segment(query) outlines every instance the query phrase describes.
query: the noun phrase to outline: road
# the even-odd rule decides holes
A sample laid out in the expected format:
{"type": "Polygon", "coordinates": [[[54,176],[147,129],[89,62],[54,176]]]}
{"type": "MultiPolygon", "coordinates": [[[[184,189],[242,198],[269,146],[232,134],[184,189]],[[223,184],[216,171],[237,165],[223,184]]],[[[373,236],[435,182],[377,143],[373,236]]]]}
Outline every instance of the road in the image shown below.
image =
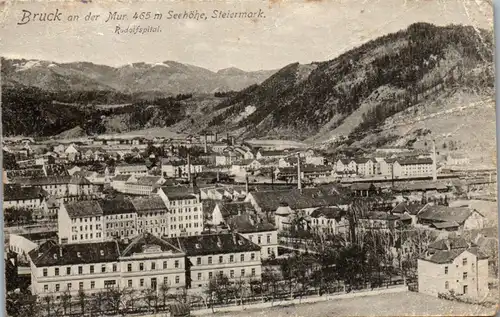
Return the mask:
{"type": "Polygon", "coordinates": [[[495,312],[494,308],[486,308],[481,306],[471,305],[444,300],[414,292],[403,292],[405,293],[384,294],[372,296],[333,300],[311,304],[301,304],[293,306],[284,306],[271,308],[246,310],[238,312],[216,313],[215,316],[226,317],[248,317],[252,316],[295,317],[358,316],[433,316],[441,315],[454,316],[492,316],[495,312]]]}

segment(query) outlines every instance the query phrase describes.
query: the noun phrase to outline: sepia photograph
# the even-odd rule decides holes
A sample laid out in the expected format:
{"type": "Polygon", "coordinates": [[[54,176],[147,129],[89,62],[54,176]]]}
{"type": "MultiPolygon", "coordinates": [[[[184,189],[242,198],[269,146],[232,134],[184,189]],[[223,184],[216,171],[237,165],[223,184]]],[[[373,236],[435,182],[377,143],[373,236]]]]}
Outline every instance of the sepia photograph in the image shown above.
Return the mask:
{"type": "Polygon", "coordinates": [[[6,317],[140,316],[239,316],[494,316],[499,305],[497,171],[493,4],[491,0],[326,0],[102,1],[3,1],[0,22],[3,224],[6,317]]]}

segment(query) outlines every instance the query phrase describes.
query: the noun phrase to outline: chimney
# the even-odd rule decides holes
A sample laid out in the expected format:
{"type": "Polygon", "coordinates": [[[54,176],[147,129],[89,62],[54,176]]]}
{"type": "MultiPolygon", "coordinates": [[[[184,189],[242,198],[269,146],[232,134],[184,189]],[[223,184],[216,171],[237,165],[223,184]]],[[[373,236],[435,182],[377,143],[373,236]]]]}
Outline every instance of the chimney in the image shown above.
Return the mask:
{"type": "Polygon", "coordinates": [[[433,139],[432,144],[432,156],[433,164],[432,169],[433,181],[437,181],[437,165],[436,148],[435,142],[433,139]]]}
{"type": "Polygon", "coordinates": [[[301,177],[300,160],[300,156],[301,155],[297,154],[297,176],[298,184],[297,182],[298,188],[301,192],[302,190],[301,177]]]}
{"type": "Polygon", "coordinates": [[[204,137],[204,153],[207,153],[208,152],[207,145],[207,135],[205,132],[204,137]]]}
{"type": "Polygon", "coordinates": [[[187,165],[188,173],[187,171],[188,175],[188,181],[191,182],[191,166],[190,159],[190,155],[188,152],[187,157],[187,165]]]}
{"type": "Polygon", "coordinates": [[[446,247],[449,252],[451,249],[451,245],[449,239],[446,239],[445,242],[446,247]]]}
{"type": "Polygon", "coordinates": [[[245,177],[245,187],[246,195],[250,194],[249,193],[249,183],[248,174],[246,174],[245,177]]]}
{"type": "Polygon", "coordinates": [[[216,132],[215,131],[214,142],[217,142],[218,138],[218,133],[216,132]]]}
{"type": "Polygon", "coordinates": [[[59,255],[61,259],[63,256],[62,244],[61,246],[60,244],[59,251],[59,255]]]}
{"type": "Polygon", "coordinates": [[[233,244],[236,245],[237,243],[237,238],[235,233],[233,233],[232,236],[233,240],[233,244]]]}

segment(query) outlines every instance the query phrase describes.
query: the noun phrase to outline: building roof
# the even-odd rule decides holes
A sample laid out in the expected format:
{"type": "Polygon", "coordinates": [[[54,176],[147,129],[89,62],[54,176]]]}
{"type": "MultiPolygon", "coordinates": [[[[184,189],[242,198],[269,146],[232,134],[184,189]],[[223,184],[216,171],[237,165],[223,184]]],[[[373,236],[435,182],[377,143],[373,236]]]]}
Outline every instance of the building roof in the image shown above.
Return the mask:
{"type": "Polygon", "coordinates": [[[118,244],[114,241],[90,243],[80,243],[59,245],[54,240],[49,240],[33,250],[29,252],[29,256],[36,267],[58,266],[67,265],[113,262],[118,260],[119,254],[118,244]]]}
{"type": "Polygon", "coordinates": [[[338,219],[344,215],[345,211],[337,207],[320,207],[312,212],[310,215],[311,218],[318,218],[323,217],[329,219],[338,219]]]}
{"type": "Polygon", "coordinates": [[[245,238],[235,233],[222,233],[214,234],[194,236],[188,236],[173,238],[168,238],[165,240],[178,247],[189,256],[193,256],[210,255],[245,252],[259,252],[261,248],[257,245],[245,238]]]}
{"type": "Polygon", "coordinates": [[[134,206],[131,201],[127,198],[116,198],[114,199],[103,199],[98,201],[104,215],[126,214],[131,213],[135,213],[136,211],[134,206]]]}
{"type": "Polygon", "coordinates": [[[262,210],[274,211],[279,207],[281,203],[286,203],[293,209],[301,209],[328,206],[333,206],[345,203],[345,200],[341,195],[329,191],[325,189],[317,188],[305,188],[301,190],[296,189],[288,190],[254,192],[251,193],[251,195],[262,210]]]}
{"type": "Polygon", "coordinates": [[[45,191],[40,188],[36,187],[21,187],[14,184],[5,184],[4,187],[4,198],[3,196],[4,201],[16,201],[36,199],[43,199],[47,195],[45,191]]]}
{"type": "Polygon", "coordinates": [[[116,176],[111,180],[116,181],[124,181],[124,182],[128,181],[129,177],[130,179],[132,175],[128,174],[121,174],[116,176]]]}
{"type": "Polygon", "coordinates": [[[398,213],[402,214],[406,212],[410,214],[411,215],[416,215],[423,209],[427,207],[425,206],[429,206],[428,204],[414,203],[409,203],[405,201],[403,201],[393,208],[392,212],[394,213],[398,213]]]}
{"type": "Polygon", "coordinates": [[[439,250],[433,254],[426,257],[424,259],[431,262],[439,264],[451,263],[459,256],[466,251],[476,255],[478,259],[488,259],[488,256],[479,250],[477,246],[469,246],[471,247],[463,248],[449,249],[443,250],[439,250]]]}
{"type": "Polygon", "coordinates": [[[14,178],[12,182],[24,185],[40,186],[47,185],[60,185],[69,184],[71,179],[71,176],[67,175],[65,176],[53,176],[35,177],[31,177],[27,178],[27,177],[14,178]]]}
{"type": "Polygon", "coordinates": [[[253,207],[250,203],[246,202],[219,202],[218,205],[222,215],[224,218],[250,212],[255,210],[254,209],[253,207]]]}
{"type": "Polygon", "coordinates": [[[82,185],[91,185],[92,183],[84,177],[72,176],[70,182],[71,184],[82,185]]]}
{"type": "Polygon", "coordinates": [[[19,235],[31,241],[35,242],[45,240],[57,239],[58,235],[58,231],[41,231],[43,232],[24,233],[19,235]]]}
{"type": "Polygon", "coordinates": [[[278,150],[270,150],[264,151],[266,150],[260,150],[259,153],[264,157],[268,157],[285,156],[287,154],[286,152],[278,150]]]}
{"type": "Polygon", "coordinates": [[[147,185],[152,186],[157,184],[162,178],[163,177],[157,176],[144,176],[137,179],[137,184],[143,185],[147,185]]]}
{"type": "Polygon", "coordinates": [[[451,222],[455,221],[459,224],[463,224],[465,221],[475,210],[473,210],[468,207],[450,207],[439,205],[429,206],[416,216],[420,219],[436,222],[451,222]]]}
{"type": "Polygon", "coordinates": [[[475,245],[467,241],[463,238],[461,237],[457,237],[459,238],[452,238],[442,239],[432,242],[434,243],[429,244],[428,248],[431,250],[439,250],[458,249],[465,249],[469,247],[469,246],[473,246],[475,245]]]}
{"type": "Polygon", "coordinates": [[[162,186],[161,189],[166,196],[167,196],[169,200],[180,200],[191,199],[195,199],[196,197],[194,194],[194,188],[186,186],[162,186]]]}
{"type": "Polygon", "coordinates": [[[401,165],[412,165],[429,164],[433,164],[433,160],[430,158],[397,158],[396,161],[401,165]]]}
{"type": "Polygon", "coordinates": [[[251,215],[247,214],[238,215],[232,216],[227,221],[230,228],[236,232],[243,233],[262,232],[275,231],[276,227],[270,223],[257,221],[253,219],[251,215]]]}
{"type": "Polygon", "coordinates": [[[438,222],[431,224],[437,229],[441,229],[458,228],[460,225],[455,221],[448,221],[444,222],[438,222]]]}
{"type": "Polygon", "coordinates": [[[45,176],[45,171],[41,168],[31,168],[29,169],[9,170],[5,171],[7,172],[7,176],[10,180],[11,179],[19,177],[41,177],[45,176]]]}
{"type": "Polygon", "coordinates": [[[182,253],[182,251],[167,241],[157,237],[150,233],[146,232],[136,237],[127,245],[123,245],[123,250],[121,253],[122,257],[126,256],[130,256],[134,254],[149,253],[148,249],[158,250],[156,252],[170,252],[176,254],[182,253]]]}
{"type": "Polygon", "coordinates": [[[165,204],[159,195],[154,195],[146,197],[141,197],[133,198],[131,201],[137,213],[146,213],[150,211],[167,211],[167,208],[165,204]]]}
{"type": "Polygon", "coordinates": [[[368,212],[363,215],[360,215],[359,218],[362,219],[380,220],[389,221],[399,220],[400,218],[399,216],[384,212],[378,212],[374,211],[372,212],[368,212]]]}
{"type": "Polygon", "coordinates": [[[86,200],[82,201],[72,202],[67,202],[63,203],[67,211],[70,218],[87,217],[99,216],[103,215],[103,211],[98,201],[94,200],[86,200]]]}

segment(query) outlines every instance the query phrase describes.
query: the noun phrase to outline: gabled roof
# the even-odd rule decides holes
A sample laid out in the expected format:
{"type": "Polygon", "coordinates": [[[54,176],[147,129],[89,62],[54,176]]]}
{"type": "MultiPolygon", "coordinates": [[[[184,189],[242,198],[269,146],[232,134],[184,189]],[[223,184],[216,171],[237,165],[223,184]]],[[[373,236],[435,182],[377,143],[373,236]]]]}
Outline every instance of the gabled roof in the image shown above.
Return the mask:
{"type": "Polygon", "coordinates": [[[476,247],[474,246],[466,249],[460,249],[440,250],[429,256],[423,259],[431,262],[439,264],[451,263],[458,257],[463,253],[467,251],[477,256],[478,259],[486,259],[489,257],[482,252],[476,247]]]}
{"type": "Polygon", "coordinates": [[[111,180],[116,181],[126,181],[124,182],[128,181],[131,176],[130,174],[121,174],[116,176],[111,180]]]}
{"type": "Polygon", "coordinates": [[[259,252],[261,248],[252,242],[237,234],[225,233],[227,234],[214,234],[194,236],[187,236],[175,238],[168,238],[165,240],[179,248],[189,256],[214,255],[221,254],[247,252],[259,252]]]}
{"type": "Polygon", "coordinates": [[[419,165],[423,164],[427,165],[429,164],[433,164],[433,160],[430,158],[397,158],[396,161],[401,165],[419,165]]]}
{"type": "Polygon", "coordinates": [[[117,261],[119,256],[119,250],[118,245],[115,241],[91,243],[81,243],[58,245],[54,240],[49,240],[33,250],[29,252],[29,256],[36,267],[43,267],[96,263],[104,263],[117,261]]]}
{"type": "Polygon", "coordinates": [[[131,213],[135,213],[135,209],[134,206],[128,198],[117,198],[113,199],[107,199],[99,200],[98,202],[101,208],[104,216],[105,215],[126,214],[131,213]]]}
{"type": "Polygon", "coordinates": [[[167,196],[169,200],[180,200],[191,199],[195,199],[196,197],[194,194],[194,188],[185,186],[162,186],[161,189],[166,196],[167,196]]]}
{"type": "Polygon", "coordinates": [[[318,218],[323,217],[329,219],[338,219],[344,215],[345,211],[339,208],[335,207],[320,207],[312,212],[310,215],[311,218],[318,218]]]}
{"type": "Polygon", "coordinates": [[[463,224],[468,217],[471,216],[474,210],[473,210],[468,207],[450,207],[439,205],[434,206],[429,206],[417,215],[418,218],[429,221],[442,222],[450,222],[454,221],[459,224],[463,224]]]}
{"type": "Polygon", "coordinates": [[[37,177],[33,177],[25,178],[27,177],[18,178],[14,178],[12,182],[24,185],[40,186],[47,185],[60,185],[69,184],[71,179],[71,176],[67,175],[65,176],[51,176],[37,177]]]}
{"type": "Polygon", "coordinates": [[[254,211],[253,207],[250,203],[246,202],[219,202],[218,205],[222,215],[224,218],[254,211]]]}
{"type": "Polygon", "coordinates": [[[67,211],[70,218],[86,217],[99,216],[103,215],[103,211],[99,203],[95,200],[84,200],[86,201],[68,202],[63,203],[67,211]]]}
{"type": "Polygon", "coordinates": [[[458,249],[465,249],[469,247],[470,246],[475,246],[473,243],[467,242],[464,238],[460,237],[456,238],[453,238],[441,239],[429,244],[428,248],[434,250],[439,250],[458,249]]]}
{"type": "Polygon", "coordinates": [[[134,254],[147,253],[147,247],[157,247],[163,252],[169,252],[177,254],[181,254],[183,252],[172,244],[167,241],[157,237],[150,233],[146,232],[136,237],[127,245],[123,245],[122,248],[123,250],[120,255],[121,257],[131,256],[134,254]]]}
{"type": "Polygon", "coordinates": [[[229,227],[236,232],[241,233],[263,232],[270,231],[275,231],[276,227],[270,223],[266,222],[261,222],[256,219],[252,219],[252,216],[248,214],[242,214],[229,217],[227,222],[229,227]]]}
{"type": "Polygon", "coordinates": [[[31,168],[29,169],[9,170],[5,171],[7,172],[7,176],[10,180],[11,179],[19,177],[44,177],[45,175],[45,171],[41,168],[31,168]]]}
{"type": "Polygon", "coordinates": [[[152,196],[145,197],[141,197],[133,198],[131,202],[135,208],[135,210],[139,213],[146,213],[150,211],[167,211],[167,208],[160,196],[156,195],[152,195],[152,196]]]}

